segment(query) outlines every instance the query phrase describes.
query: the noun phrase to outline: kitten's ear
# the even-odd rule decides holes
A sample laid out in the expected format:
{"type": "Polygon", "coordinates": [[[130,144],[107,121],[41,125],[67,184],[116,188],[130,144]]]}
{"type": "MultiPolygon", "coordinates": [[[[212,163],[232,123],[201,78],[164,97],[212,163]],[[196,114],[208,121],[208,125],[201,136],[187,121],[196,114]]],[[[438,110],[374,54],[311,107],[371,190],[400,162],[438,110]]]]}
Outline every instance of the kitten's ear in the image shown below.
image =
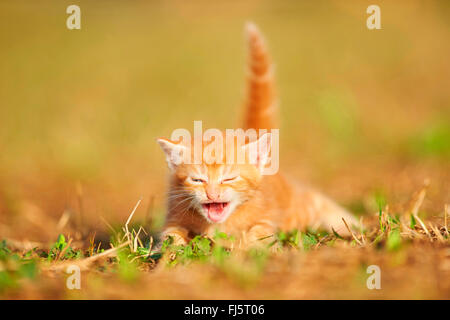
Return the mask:
{"type": "Polygon", "coordinates": [[[271,141],[272,137],[271,133],[265,133],[257,140],[246,144],[243,147],[246,153],[248,153],[248,158],[251,164],[255,164],[261,173],[265,166],[268,162],[271,148],[271,141]]]}
{"type": "Polygon", "coordinates": [[[178,165],[182,163],[183,157],[187,148],[183,145],[180,143],[176,143],[164,138],[158,138],[157,141],[161,147],[165,154],[167,163],[169,167],[169,169],[174,170],[178,165]]]}

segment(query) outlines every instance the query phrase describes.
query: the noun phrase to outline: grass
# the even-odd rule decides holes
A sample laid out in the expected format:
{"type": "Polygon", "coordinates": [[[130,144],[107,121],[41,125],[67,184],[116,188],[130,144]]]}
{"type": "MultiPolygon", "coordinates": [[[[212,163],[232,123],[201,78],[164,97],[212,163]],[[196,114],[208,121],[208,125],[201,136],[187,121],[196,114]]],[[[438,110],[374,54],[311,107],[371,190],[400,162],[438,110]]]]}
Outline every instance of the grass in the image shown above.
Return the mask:
{"type": "Polygon", "coordinates": [[[20,254],[15,253],[8,248],[6,241],[2,240],[0,243],[0,293],[2,293],[9,288],[18,288],[22,279],[32,279],[36,278],[38,271],[36,260],[32,258],[33,250],[20,254]]]}
{"type": "Polygon", "coordinates": [[[64,21],[66,4],[42,0],[37,11],[22,1],[0,2],[2,45],[0,52],[1,79],[0,138],[0,161],[0,239],[6,239],[1,248],[0,274],[1,298],[349,298],[450,298],[447,218],[443,209],[449,202],[449,118],[450,92],[447,87],[450,27],[449,8],[445,0],[426,3],[412,0],[406,4],[394,1],[382,3],[382,30],[372,31],[366,29],[366,2],[322,1],[313,5],[307,2],[248,1],[218,4],[202,0],[197,4],[180,0],[169,4],[141,1],[105,5],[94,2],[82,3],[82,30],[67,31],[64,21]],[[274,60],[280,104],[280,158],[282,170],[302,182],[316,187],[344,205],[362,219],[362,227],[348,237],[316,230],[293,230],[276,234],[263,241],[272,245],[241,251],[228,235],[218,235],[212,239],[196,238],[186,247],[164,244],[164,254],[156,251],[161,244],[157,236],[165,214],[165,166],[163,156],[154,139],[168,135],[176,128],[192,128],[193,120],[204,120],[204,127],[231,128],[239,125],[245,80],[245,47],[242,37],[243,24],[252,19],[264,33],[274,60]],[[372,264],[380,265],[383,275],[382,291],[370,291],[365,287],[366,267],[372,264]],[[82,290],[68,290],[65,286],[66,267],[76,263],[82,270],[82,290]],[[431,184],[411,196],[426,178],[431,184]],[[145,195],[137,206],[134,201],[141,195],[145,195]],[[411,28],[411,20],[422,28],[411,28]]]}
{"type": "MultiPolygon", "coordinates": [[[[10,245],[7,240],[0,241],[0,293],[3,297],[20,296],[24,286],[28,288],[39,284],[53,274],[62,274],[71,263],[77,265],[92,278],[115,279],[125,286],[142,281],[146,277],[169,277],[180,269],[187,275],[197,277],[206,268],[215,281],[231,283],[244,291],[253,289],[273,276],[273,269],[279,268],[287,259],[314,258],[316,253],[334,249],[336,256],[342,255],[351,260],[352,253],[363,250],[372,254],[395,255],[395,260],[417,247],[430,247],[434,250],[450,247],[450,237],[447,224],[448,206],[445,210],[444,224],[422,220],[417,214],[426,192],[427,185],[413,197],[411,209],[396,214],[389,212],[389,205],[383,208],[358,230],[352,231],[351,237],[343,237],[335,232],[331,233],[311,230],[304,232],[293,230],[289,232],[277,232],[270,243],[246,249],[239,249],[234,238],[218,231],[213,238],[195,236],[186,246],[174,245],[171,237],[159,245],[141,226],[137,229],[128,227],[140,201],[135,206],[122,230],[113,232],[109,250],[100,249],[101,243],[95,241],[95,237],[91,237],[84,248],[72,248],[72,238],[59,235],[55,242],[47,249],[36,247],[29,250],[17,250],[17,244],[10,245]]],[[[60,282],[54,290],[60,290],[65,298],[71,296],[60,282]]],[[[333,261],[320,260],[319,264],[324,264],[328,268],[333,265],[333,261]]],[[[85,297],[91,296],[88,288],[84,290],[85,297]]],[[[355,278],[358,273],[360,269],[355,269],[355,278]]],[[[168,289],[160,288],[162,293],[168,289]]],[[[123,296],[129,298],[137,295],[123,296]]]]}

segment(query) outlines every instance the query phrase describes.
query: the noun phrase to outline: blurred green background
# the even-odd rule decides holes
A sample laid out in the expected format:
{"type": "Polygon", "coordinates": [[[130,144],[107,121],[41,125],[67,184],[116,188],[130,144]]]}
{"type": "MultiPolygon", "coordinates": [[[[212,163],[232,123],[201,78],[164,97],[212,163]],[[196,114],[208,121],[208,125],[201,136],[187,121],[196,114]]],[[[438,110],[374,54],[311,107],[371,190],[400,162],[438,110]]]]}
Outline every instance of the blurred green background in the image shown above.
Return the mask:
{"type": "MultiPolygon", "coordinates": [[[[122,221],[141,195],[146,203],[139,214],[163,212],[166,167],[155,138],[169,135],[176,128],[193,128],[193,120],[203,120],[204,127],[230,128],[238,126],[244,94],[245,46],[242,27],[247,20],[254,21],[265,34],[276,68],[277,86],[281,105],[280,157],[282,167],[304,181],[322,188],[342,202],[353,203],[374,188],[400,188],[405,185],[408,192],[415,187],[401,169],[412,167],[417,175],[417,181],[430,176],[434,179],[439,207],[448,201],[448,174],[450,154],[450,1],[375,1],[381,8],[382,30],[368,30],[366,9],[373,1],[55,1],[1,1],[0,6],[0,223],[16,226],[29,236],[39,236],[35,228],[22,227],[23,216],[33,219],[29,212],[58,218],[64,210],[79,211],[94,229],[100,226],[98,217],[103,216],[109,221],[122,221]],[[67,30],[66,6],[77,3],[81,9],[81,30],[67,30]]],[[[0,231],[7,235],[12,230],[5,227],[0,231]]]]}

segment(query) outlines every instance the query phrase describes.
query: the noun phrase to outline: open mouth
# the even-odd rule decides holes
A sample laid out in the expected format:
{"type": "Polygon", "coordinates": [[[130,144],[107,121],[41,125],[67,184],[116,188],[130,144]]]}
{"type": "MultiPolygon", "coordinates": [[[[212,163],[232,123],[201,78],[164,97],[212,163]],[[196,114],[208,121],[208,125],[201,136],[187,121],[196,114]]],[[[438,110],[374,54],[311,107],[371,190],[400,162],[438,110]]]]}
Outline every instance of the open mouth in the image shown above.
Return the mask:
{"type": "Polygon", "coordinates": [[[211,203],[206,203],[202,204],[203,209],[206,211],[209,219],[214,222],[218,222],[223,219],[225,208],[230,204],[227,202],[215,202],[211,203]]]}

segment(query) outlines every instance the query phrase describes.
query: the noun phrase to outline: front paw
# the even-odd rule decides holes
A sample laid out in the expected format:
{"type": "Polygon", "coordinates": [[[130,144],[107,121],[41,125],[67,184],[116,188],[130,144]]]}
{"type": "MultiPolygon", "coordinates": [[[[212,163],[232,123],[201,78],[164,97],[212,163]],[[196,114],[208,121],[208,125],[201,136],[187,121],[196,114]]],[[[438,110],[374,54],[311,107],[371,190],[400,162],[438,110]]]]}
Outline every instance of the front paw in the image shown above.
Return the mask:
{"type": "Polygon", "coordinates": [[[187,245],[189,241],[188,238],[188,229],[171,227],[164,230],[161,237],[162,239],[162,245],[165,241],[169,241],[172,245],[180,246],[184,246],[187,245]]]}
{"type": "Polygon", "coordinates": [[[163,242],[167,240],[168,240],[171,245],[180,246],[184,246],[188,244],[188,241],[182,236],[181,236],[177,233],[169,233],[163,236],[163,242]]]}
{"type": "Polygon", "coordinates": [[[271,226],[263,225],[254,225],[250,230],[245,236],[246,241],[246,245],[250,247],[269,248],[276,247],[277,243],[273,241],[276,240],[275,234],[275,230],[271,226]]]}
{"type": "Polygon", "coordinates": [[[158,263],[159,266],[165,265],[170,262],[176,259],[177,254],[177,250],[173,250],[172,246],[183,246],[187,245],[189,241],[187,237],[187,230],[185,233],[183,229],[179,229],[171,228],[165,230],[161,235],[161,241],[156,248],[156,252],[160,253],[161,257],[160,262],[162,261],[164,263],[158,263]]]}

